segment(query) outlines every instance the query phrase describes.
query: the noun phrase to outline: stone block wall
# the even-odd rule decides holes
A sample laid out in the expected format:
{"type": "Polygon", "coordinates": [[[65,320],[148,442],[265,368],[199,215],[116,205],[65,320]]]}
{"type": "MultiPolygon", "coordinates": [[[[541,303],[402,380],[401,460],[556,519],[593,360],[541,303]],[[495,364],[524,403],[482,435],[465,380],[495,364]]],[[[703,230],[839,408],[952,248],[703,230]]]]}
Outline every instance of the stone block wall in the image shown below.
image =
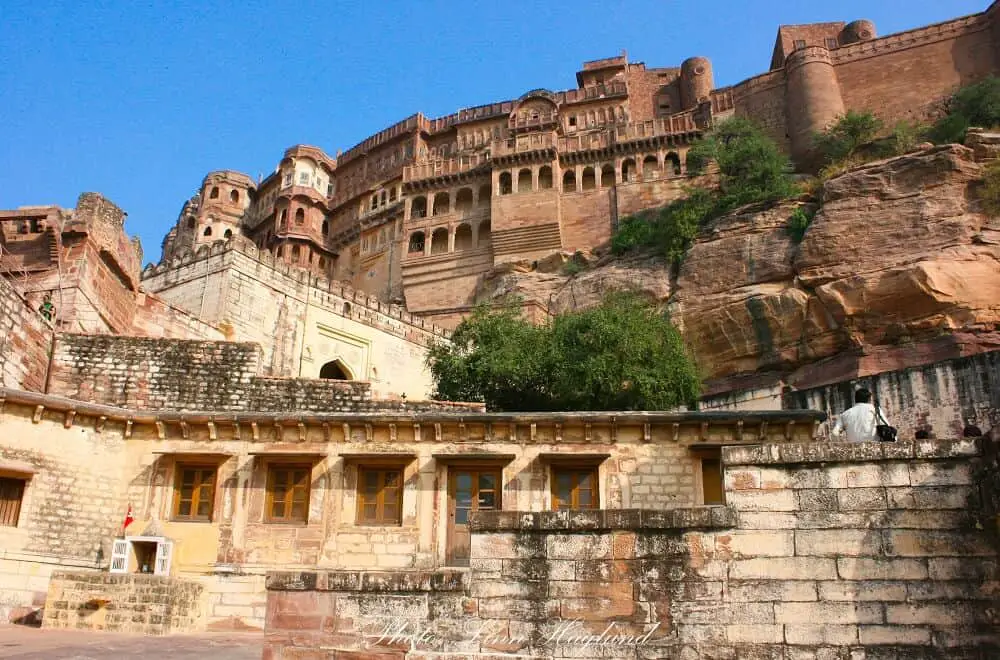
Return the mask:
{"type": "Polygon", "coordinates": [[[0,386],[35,391],[43,391],[48,361],[48,352],[51,340],[51,331],[38,314],[8,280],[0,277],[0,386]]]}
{"type": "Polygon", "coordinates": [[[275,576],[268,582],[268,652],[272,658],[290,658],[320,647],[429,657],[443,652],[482,657],[503,652],[544,657],[604,658],[989,658],[1000,653],[1000,578],[996,535],[974,521],[981,499],[974,475],[981,463],[981,450],[975,441],[927,441],[892,444],[791,444],[725,448],[727,507],[565,512],[488,512],[473,517],[472,561],[467,583],[449,606],[433,611],[434,597],[414,599],[397,584],[407,577],[397,576],[391,588],[359,587],[379,605],[352,609],[341,606],[339,575],[316,573],[275,576]]]}
{"type": "Polygon", "coordinates": [[[51,576],[42,623],[43,628],[85,630],[156,635],[201,630],[203,615],[203,586],[197,582],[168,577],[139,574],[113,574],[97,572],[79,572],[57,571],[51,576]]]}

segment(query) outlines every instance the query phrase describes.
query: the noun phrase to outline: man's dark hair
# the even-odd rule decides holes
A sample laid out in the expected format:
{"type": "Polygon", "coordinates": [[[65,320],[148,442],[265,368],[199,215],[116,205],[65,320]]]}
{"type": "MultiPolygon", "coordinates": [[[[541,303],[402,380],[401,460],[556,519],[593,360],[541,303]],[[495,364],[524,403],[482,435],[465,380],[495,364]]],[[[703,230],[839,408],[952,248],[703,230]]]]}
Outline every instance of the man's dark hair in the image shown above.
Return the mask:
{"type": "Polygon", "coordinates": [[[929,430],[925,429],[921,429],[916,431],[915,435],[915,439],[921,440],[930,438],[930,434],[929,430]]]}
{"type": "Polygon", "coordinates": [[[864,388],[860,388],[855,392],[854,397],[854,403],[869,403],[871,400],[871,393],[868,389],[864,388]]]}
{"type": "Polygon", "coordinates": [[[981,437],[983,434],[981,430],[978,426],[972,425],[967,425],[963,431],[963,437],[968,438],[974,438],[981,437]]]}

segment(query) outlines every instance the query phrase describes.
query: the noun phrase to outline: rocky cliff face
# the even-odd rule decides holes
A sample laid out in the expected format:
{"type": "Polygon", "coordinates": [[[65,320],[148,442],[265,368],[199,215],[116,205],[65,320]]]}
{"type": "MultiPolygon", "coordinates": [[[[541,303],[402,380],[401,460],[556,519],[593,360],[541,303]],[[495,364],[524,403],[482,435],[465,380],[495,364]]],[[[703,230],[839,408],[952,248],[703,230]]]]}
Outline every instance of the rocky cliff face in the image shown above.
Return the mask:
{"type": "MultiPolygon", "coordinates": [[[[1000,221],[980,213],[975,191],[983,173],[970,148],[954,145],[927,149],[858,168],[824,184],[816,214],[801,244],[786,233],[787,220],[797,205],[816,209],[816,203],[795,202],[764,210],[745,210],[719,218],[701,231],[676,275],[656,256],[593,260],[593,266],[574,276],[563,275],[556,259],[532,269],[527,264],[488,276],[479,290],[481,299],[513,292],[558,312],[594,305],[608,290],[631,289],[667,303],[709,380],[719,384],[742,374],[771,372],[789,381],[815,363],[903,345],[932,345],[947,353],[942,337],[951,334],[967,344],[978,336],[995,347],[995,330],[1000,329],[1000,221]]],[[[951,357],[929,354],[928,359],[951,357]]]]}

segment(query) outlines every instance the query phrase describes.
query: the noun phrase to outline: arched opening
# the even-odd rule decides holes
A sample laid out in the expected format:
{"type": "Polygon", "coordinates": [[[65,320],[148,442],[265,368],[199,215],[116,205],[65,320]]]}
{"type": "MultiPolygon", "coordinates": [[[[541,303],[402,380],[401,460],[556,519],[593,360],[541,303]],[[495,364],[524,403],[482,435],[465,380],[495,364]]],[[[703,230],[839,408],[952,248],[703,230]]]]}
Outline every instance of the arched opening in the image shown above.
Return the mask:
{"type": "Polygon", "coordinates": [[[349,302],[345,301],[342,306],[342,312],[344,316],[349,316],[351,312],[351,305],[349,302]]]}
{"type": "Polygon", "coordinates": [[[285,246],[279,246],[276,251],[275,254],[277,258],[282,258],[284,253],[283,248],[285,246]]]}
{"type": "Polygon", "coordinates": [[[466,224],[460,224],[455,231],[454,244],[454,251],[473,249],[473,238],[471,225],[466,224]]]}
{"type": "Polygon", "coordinates": [[[326,265],[326,258],[321,256],[319,259],[319,265],[320,269],[324,269],[325,271],[326,265]]]}
{"type": "Polygon", "coordinates": [[[480,207],[486,207],[490,206],[490,199],[492,195],[492,188],[490,184],[485,184],[480,187],[479,192],[479,197],[478,202],[480,207]]]}
{"type": "Polygon", "coordinates": [[[328,236],[329,234],[329,222],[326,220],[324,220],[321,227],[322,235],[324,236],[328,236]]]}
{"type": "Polygon", "coordinates": [[[235,204],[239,203],[240,195],[239,197],[239,192],[235,190],[233,190],[230,194],[230,201],[234,204],[235,204]]]}
{"type": "Polygon", "coordinates": [[[517,190],[519,193],[530,192],[532,189],[532,171],[526,168],[519,171],[518,176],[517,190]]]}
{"type": "Polygon", "coordinates": [[[440,192],[434,196],[433,207],[433,215],[440,215],[449,213],[450,201],[450,197],[448,193],[444,192],[440,192]]]}
{"type": "Polygon", "coordinates": [[[500,195],[505,195],[509,194],[513,191],[512,178],[511,174],[508,172],[504,172],[500,174],[499,181],[500,195]]]}
{"type": "Polygon", "coordinates": [[[203,232],[203,236],[208,237],[212,236],[212,229],[210,226],[205,228],[203,232]]]}
{"type": "Polygon", "coordinates": [[[303,224],[305,217],[304,209],[298,208],[295,212],[295,224],[303,224]]]}
{"type": "Polygon", "coordinates": [[[576,178],[574,170],[566,170],[563,175],[563,192],[576,192],[576,178]]]}
{"type": "Polygon", "coordinates": [[[351,380],[351,375],[349,371],[342,361],[338,359],[326,363],[321,368],[319,376],[320,379],[345,380],[351,380]]]}
{"type": "Polygon", "coordinates": [[[300,246],[294,245],[291,249],[291,258],[293,263],[299,263],[301,254],[300,246]]]}
{"type": "Polygon", "coordinates": [[[491,226],[489,220],[484,220],[478,225],[477,232],[477,247],[483,247],[490,244],[491,236],[491,226]]]}
{"type": "Polygon", "coordinates": [[[194,229],[195,227],[196,221],[194,217],[189,217],[187,221],[187,228],[190,229],[194,229]]]}
{"type": "Polygon", "coordinates": [[[596,188],[596,179],[595,172],[593,167],[585,167],[582,173],[581,184],[582,190],[591,190],[596,188]]]}
{"type": "Polygon", "coordinates": [[[628,183],[633,181],[635,172],[635,161],[630,158],[623,160],[621,170],[623,183],[628,183]]]}
{"type": "Polygon", "coordinates": [[[647,155],[643,160],[642,166],[643,170],[643,179],[648,181],[656,178],[658,173],[658,158],[654,155],[647,155]]]}
{"type": "Polygon", "coordinates": [[[282,209],[280,213],[279,220],[279,225],[281,228],[285,228],[287,219],[287,209],[282,209]]]}
{"type": "Polygon", "coordinates": [[[466,212],[473,207],[473,192],[471,188],[462,188],[457,193],[455,202],[457,211],[462,212],[466,212]]]}
{"type": "Polygon", "coordinates": [[[612,187],[615,182],[615,174],[613,166],[610,164],[606,164],[602,166],[601,173],[601,187],[612,187]]]}
{"type": "Polygon", "coordinates": [[[210,199],[217,199],[219,196],[219,188],[217,187],[213,187],[210,192],[210,199]]]}
{"type": "Polygon", "coordinates": [[[448,231],[444,228],[438,228],[433,231],[431,239],[431,254],[442,254],[448,252],[448,231]]]}
{"type": "Polygon", "coordinates": [[[553,186],[553,176],[551,167],[547,166],[544,166],[539,169],[538,182],[539,189],[551,189],[553,186]]]}
{"type": "Polygon", "coordinates": [[[675,152],[669,152],[665,157],[665,168],[669,161],[672,172],[675,175],[680,175],[682,172],[680,156],[675,152]]]}
{"type": "Polygon", "coordinates": [[[409,239],[408,250],[409,253],[423,253],[425,248],[425,235],[423,231],[418,231],[411,234],[409,239]]]}
{"type": "Polygon", "coordinates": [[[427,199],[423,196],[419,196],[414,198],[411,204],[411,209],[410,218],[425,218],[427,215],[427,199]]]}
{"type": "Polygon", "coordinates": [[[226,229],[224,233],[224,238],[228,239],[231,238],[232,234],[232,230],[230,229],[226,229]]]}

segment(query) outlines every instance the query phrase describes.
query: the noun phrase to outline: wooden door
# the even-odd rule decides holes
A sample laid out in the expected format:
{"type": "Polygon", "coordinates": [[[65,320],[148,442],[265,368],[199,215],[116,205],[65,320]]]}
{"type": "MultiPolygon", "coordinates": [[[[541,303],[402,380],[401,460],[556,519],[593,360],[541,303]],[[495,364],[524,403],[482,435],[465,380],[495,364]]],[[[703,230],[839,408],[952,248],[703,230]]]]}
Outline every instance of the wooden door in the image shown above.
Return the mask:
{"type": "Polygon", "coordinates": [[[474,511],[495,510],[500,509],[501,491],[501,470],[495,467],[485,468],[470,468],[452,465],[449,469],[449,491],[448,522],[446,546],[446,563],[453,566],[468,566],[471,547],[471,538],[468,526],[469,515],[474,511]]]}

